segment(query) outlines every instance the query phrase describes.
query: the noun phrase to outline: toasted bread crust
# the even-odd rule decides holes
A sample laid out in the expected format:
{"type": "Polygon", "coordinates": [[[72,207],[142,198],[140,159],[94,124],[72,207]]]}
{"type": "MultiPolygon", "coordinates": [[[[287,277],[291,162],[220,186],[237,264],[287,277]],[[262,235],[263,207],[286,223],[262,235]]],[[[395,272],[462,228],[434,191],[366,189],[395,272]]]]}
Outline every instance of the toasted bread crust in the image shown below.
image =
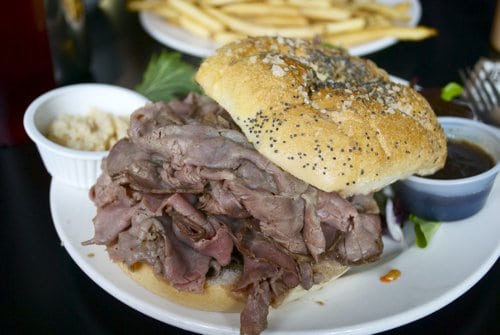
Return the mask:
{"type": "Polygon", "coordinates": [[[121,268],[126,274],[143,287],[156,294],[178,304],[201,310],[219,312],[240,312],[244,306],[245,300],[243,297],[238,295],[233,292],[235,281],[233,276],[229,276],[227,281],[210,281],[206,283],[203,293],[195,293],[177,290],[164,279],[155,274],[151,266],[145,263],[137,263],[130,267],[124,263],[118,263],[121,268]]]}
{"type": "Polygon", "coordinates": [[[303,40],[284,38],[259,37],[242,40],[224,46],[202,63],[196,78],[206,93],[226,109],[258,151],[273,162],[296,177],[326,192],[337,192],[344,196],[370,193],[402,178],[415,174],[426,174],[433,173],[444,165],[446,154],[446,143],[444,134],[428,102],[417,92],[408,86],[392,82],[385,71],[379,68],[371,61],[348,55],[345,51],[325,47],[303,40]]]}
{"type": "MultiPolygon", "coordinates": [[[[117,263],[126,274],[140,285],[150,291],[175,303],[199,310],[218,312],[240,312],[243,308],[246,301],[246,297],[233,291],[241,273],[241,269],[227,269],[223,270],[222,275],[217,278],[207,280],[203,293],[194,293],[178,290],[172,286],[164,279],[155,274],[151,266],[145,263],[136,263],[132,267],[121,262],[117,263]]],[[[321,283],[314,285],[312,291],[321,288],[331,281],[339,277],[347,271],[348,267],[333,260],[329,260],[314,265],[314,271],[321,274],[322,279],[321,283]]],[[[273,307],[298,299],[308,293],[301,287],[299,286],[291,290],[277,301],[273,301],[273,307]]]]}

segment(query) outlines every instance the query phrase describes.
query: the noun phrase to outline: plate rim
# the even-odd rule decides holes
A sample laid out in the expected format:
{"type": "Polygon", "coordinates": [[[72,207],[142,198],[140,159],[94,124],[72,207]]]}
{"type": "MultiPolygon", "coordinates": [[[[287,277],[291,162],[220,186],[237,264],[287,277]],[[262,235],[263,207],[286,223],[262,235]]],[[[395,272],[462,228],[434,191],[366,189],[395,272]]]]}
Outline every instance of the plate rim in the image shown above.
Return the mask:
{"type": "MultiPolygon", "coordinates": [[[[202,322],[193,317],[193,313],[207,313],[212,315],[223,314],[238,314],[236,313],[222,313],[202,312],[186,307],[177,305],[148,291],[135,282],[108,259],[110,265],[114,268],[111,272],[117,272],[119,277],[119,284],[115,282],[116,278],[108,278],[95,267],[91,265],[93,257],[86,260],[78,249],[81,241],[72,241],[64,225],[64,220],[59,217],[56,193],[60,188],[86,195],[87,191],[66,185],[53,178],[50,185],[50,209],[56,231],[64,247],[73,260],[87,276],[99,286],[118,300],[135,310],[164,323],[190,331],[206,334],[237,334],[240,329],[231,326],[202,322]],[[159,309],[153,302],[145,302],[144,299],[152,297],[163,302],[166,307],[175,306],[192,314],[188,315],[178,316],[159,309]],[[139,292],[142,297],[136,297],[139,292]]],[[[409,323],[431,314],[458,298],[478,282],[491,268],[500,256],[500,240],[495,250],[491,252],[487,258],[478,263],[475,270],[471,272],[457,285],[441,293],[438,297],[423,304],[415,306],[397,314],[393,314],[352,325],[326,329],[315,330],[315,334],[368,334],[392,329],[409,323]]],[[[282,335],[289,334],[303,335],[310,334],[311,330],[293,330],[267,329],[266,334],[282,335]]],[[[89,253],[98,253],[107,258],[107,254],[103,246],[93,246],[89,253]]],[[[412,253],[427,252],[412,246],[403,252],[410,257],[416,257],[412,253]]],[[[346,279],[350,273],[332,283],[332,289],[342,281],[343,285],[339,289],[346,285],[350,285],[346,279]]],[[[494,194],[500,199],[500,177],[497,177],[494,188],[494,194]]],[[[384,263],[379,264],[373,263],[373,268],[384,268],[384,263]]],[[[279,308],[293,308],[293,302],[279,308]]],[[[404,257],[402,252],[396,260],[402,261],[404,257]]],[[[355,276],[365,271],[359,271],[355,276]]],[[[443,226],[438,233],[444,229],[443,226]]],[[[373,285],[377,285],[376,281],[373,285]]]]}

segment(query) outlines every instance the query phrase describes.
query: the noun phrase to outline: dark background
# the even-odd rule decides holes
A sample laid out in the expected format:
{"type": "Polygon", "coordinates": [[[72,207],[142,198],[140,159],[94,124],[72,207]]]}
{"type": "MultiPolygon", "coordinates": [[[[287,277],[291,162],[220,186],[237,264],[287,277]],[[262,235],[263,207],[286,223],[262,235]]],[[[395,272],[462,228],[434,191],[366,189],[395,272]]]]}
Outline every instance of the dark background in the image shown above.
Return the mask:
{"type": "MultiPolygon", "coordinates": [[[[28,0],[6,8],[0,16],[0,33],[6,46],[0,54],[0,187],[0,235],[2,239],[0,246],[0,299],[2,310],[0,321],[0,333],[32,334],[97,334],[144,333],[190,334],[143,315],[115,299],[98,286],[81,271],[61,245],[52,223],[48,199],[50,178],[42,164],[35,147],[24,134],[21,122],[22,114],[30,101],[39,94],[61,83],[54,79],[43,20],[31,30],[26,24],[27,19],[40,18],[40,12],[30,12],[29,6],[36,0],[28,0]]],[[[500,57],[491,47],[489,41],[495,1],[442,1],[422,0],[423,15],[420,23],[439,29],[439,36],[422,42],[402,42],[382,51],[366,56],[395,76],[414,81],[425,87],[440,87],[453,80],[459,82],[458,69],[473,65],[480,57],[500,57]]],[[[74,81],[93,81],[111,83],[132,88],[140,82],[143,71],[152,54],[166,48],[151,38],[142,30],[136,14],[125,12],[123,1],[107,1],[108,7],[99,7],[90,0],[86,16],[88,65],[74,81]]],[[[382,334],[489,334],[500,333],[499,291],[500,267],[497,261],[493,268],[474,287],[449,305],[422,319],[382,334]]],[[[199,58],[185,56],[185,60],[196,66],[199,62],[199,58]]]]}

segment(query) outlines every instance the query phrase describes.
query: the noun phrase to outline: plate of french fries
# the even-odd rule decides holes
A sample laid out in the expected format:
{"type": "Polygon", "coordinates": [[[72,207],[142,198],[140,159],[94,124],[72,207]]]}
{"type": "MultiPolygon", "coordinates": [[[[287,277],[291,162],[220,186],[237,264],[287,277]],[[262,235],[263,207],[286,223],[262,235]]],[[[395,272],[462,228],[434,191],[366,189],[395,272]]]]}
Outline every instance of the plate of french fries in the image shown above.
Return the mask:
{"type": "Polygon", "coordinates": [[[146,31],[154,38],[168,47],[199,57],[205,57],[211,55],[217,47],[234,40],[250,36],[281,36],[320,40],[325,43],[346,48],[354,55],[363,55],[377,51],[395,44],[398,40],[419,41],[433,36],[438,32],[430,27],[417,25],[421,16],[421,6],[418,0],[195,0],[128,0],[128,6],[130,10],[139,12],[140,21],[146,31]]]}

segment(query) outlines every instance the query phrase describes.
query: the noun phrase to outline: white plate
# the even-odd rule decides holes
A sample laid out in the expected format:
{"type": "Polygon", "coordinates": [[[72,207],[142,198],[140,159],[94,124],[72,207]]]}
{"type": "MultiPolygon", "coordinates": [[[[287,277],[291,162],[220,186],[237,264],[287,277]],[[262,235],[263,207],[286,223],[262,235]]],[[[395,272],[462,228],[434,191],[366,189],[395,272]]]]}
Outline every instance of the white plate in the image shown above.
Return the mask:
{"type": "MultiPolygon", "coordinates": [[[[374,264],[351,271],[320,291],[314,292],[300,300],[270,311],[268,334],[368,334],[394,328],[425,316],[448,304],[472,287],[488,270],[500,256],[500,227],[497,207],[500,202],[500,182],[498,177],[494,188],[484,209],[472,218],[442,225],[427,249],[401,245],[385,240],[386,246],[381,260],[374,264]],[[394,267],[403,273],[398,280],[389,284],[382,283],[378,278],[394,267]]],[[[81,242],[91,238],[93,234],[92,218],[95,214],[95,209],[85,190],[73,188],[52,180],[50,195],[51,212],[56,229],[65,248],[74,260],[88,276],[109,293],[124,303],[149,316],[169,324],[192,331],[207,334],[239,334],[239,313],[214,313],[198,311],[173,304],[147,291],[135,283],[110,261],[103,246],[82,246],[81,242]]]]}
{"type": "MultiPolygon", "coordinates": [[[[200,57],[205,57],[211,55],[217,47],[217,44],[209,40],[197,36],[177,26],[168,23],[159,16],[149,12],[142,11],[139,15],[140,21],[145,31],[159,42],[167,46],[188,54],[200,57]]],[[[388,47],[398,42],[395,38],[383,38],[348,49],[352,55],[364,55],[375,52],[388,47]]],[[[410,0],[411,6],[410,12],[411,20],[405,24],[409,26],[416,26],[421,17],[421,6],[419,0],[410,0]]],[[[402,0],[382,0],[379,2],[388,3],[397,3],[402,0]]]]}

